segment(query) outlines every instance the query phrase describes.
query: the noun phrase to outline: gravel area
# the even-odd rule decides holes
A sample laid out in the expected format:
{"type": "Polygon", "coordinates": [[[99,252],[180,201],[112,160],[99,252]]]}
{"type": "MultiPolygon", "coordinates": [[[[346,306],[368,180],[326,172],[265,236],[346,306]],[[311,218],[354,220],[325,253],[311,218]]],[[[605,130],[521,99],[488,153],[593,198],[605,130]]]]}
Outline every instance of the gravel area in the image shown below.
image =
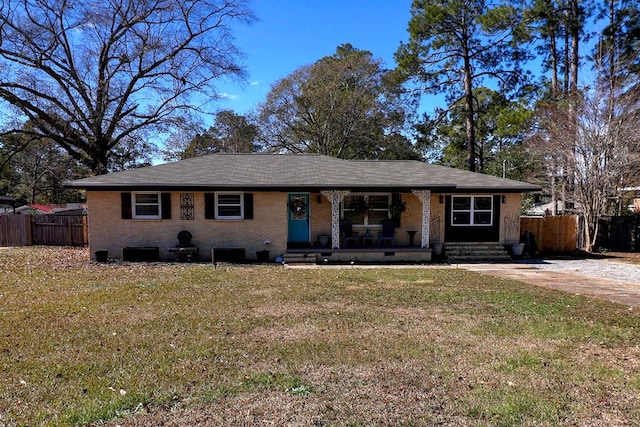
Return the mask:
{"type": "Polygon", "coordinates": [[[582,260],[548,260],[536,261],[530,260],[523,263],[542,270],[553,271],[561,273],[567,273],[591,277],[595,277],[612,280],[624,281],[634,283],[640,283],[640,265],[635,265],[605,260],[586,259],[582,260]]]}

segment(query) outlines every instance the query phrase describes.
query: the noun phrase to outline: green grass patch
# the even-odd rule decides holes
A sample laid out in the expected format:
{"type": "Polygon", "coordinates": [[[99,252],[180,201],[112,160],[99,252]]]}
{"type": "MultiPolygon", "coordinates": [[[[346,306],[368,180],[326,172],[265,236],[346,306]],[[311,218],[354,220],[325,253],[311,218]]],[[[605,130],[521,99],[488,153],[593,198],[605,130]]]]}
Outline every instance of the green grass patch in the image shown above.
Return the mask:
{"type": "MultiPolygon", "coordinates": [[[[161,424],[187,407],[223,415],[230,425],[249,425],[256,419],[280,423],[294,422],[297,416],[320,425],[525,425],[604,424],[611,418],[630,425],[640,418],[638,366],[640,362],[640,320],[636,310],[609,303],[455,269],[312,269],[286,270],[280,267],[223,266],[172,264],[96,264],[88,261],[88,252],[55,248],[17,248],[0,250],[0,345],[0,425],[72,426],[115,422],[124,426],[129,419],[144,417],[146,425],[161,424]]],[[[168,424],[190,424],[183,419],[168,424]]]]}

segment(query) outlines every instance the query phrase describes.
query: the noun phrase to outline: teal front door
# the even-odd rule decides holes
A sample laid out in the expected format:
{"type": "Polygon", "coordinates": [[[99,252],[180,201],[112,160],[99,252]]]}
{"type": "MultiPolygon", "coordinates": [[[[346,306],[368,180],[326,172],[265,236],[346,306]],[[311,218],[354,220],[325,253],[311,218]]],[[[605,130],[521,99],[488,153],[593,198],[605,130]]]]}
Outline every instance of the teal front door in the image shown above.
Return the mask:
{"type": "Polygon", "coordinates": [[[310,243],[309,204],[309,194],[288,194],[288,241],[298,243],[310,243]]]}

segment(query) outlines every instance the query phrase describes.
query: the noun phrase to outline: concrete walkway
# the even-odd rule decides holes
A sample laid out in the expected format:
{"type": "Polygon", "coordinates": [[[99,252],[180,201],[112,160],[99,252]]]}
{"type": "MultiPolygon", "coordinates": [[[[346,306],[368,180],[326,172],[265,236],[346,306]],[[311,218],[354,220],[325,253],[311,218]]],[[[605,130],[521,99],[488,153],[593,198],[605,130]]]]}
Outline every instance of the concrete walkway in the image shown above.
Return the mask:
{"type": "Polygon", "coordinates": [[[604,299],[634,307],[640,307],[640,266],[607,260],[533,260],[507,263],[467,264],[460,264],[451,266],[498,277],[513,279],[527,283],[559,290],[570,293],[591,296],[604,299]]]}

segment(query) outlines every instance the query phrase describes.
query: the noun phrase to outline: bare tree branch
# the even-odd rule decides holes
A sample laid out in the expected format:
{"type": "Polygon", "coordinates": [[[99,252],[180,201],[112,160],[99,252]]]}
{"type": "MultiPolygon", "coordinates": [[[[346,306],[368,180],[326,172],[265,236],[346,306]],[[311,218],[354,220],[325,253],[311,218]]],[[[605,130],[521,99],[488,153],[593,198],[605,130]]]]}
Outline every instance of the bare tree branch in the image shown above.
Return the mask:
{"type": "Polygon", "coordinates": [[[54,140],[96,173],[108,171],[110,157],[118,146],[153,134],[157,137],[166,129],[180,123],[180,116],[194,109],[193,97],[216,98],[215,81],[222,76],[243,76],[243,71],[238,63],[239,53],[233,44],[231,30],[234,23],[249,23],[254,19],[243,0],[87,0],[6,0],[0,12],[0,98],[14,106],[34,123],[41,136],[54,140]]]}

